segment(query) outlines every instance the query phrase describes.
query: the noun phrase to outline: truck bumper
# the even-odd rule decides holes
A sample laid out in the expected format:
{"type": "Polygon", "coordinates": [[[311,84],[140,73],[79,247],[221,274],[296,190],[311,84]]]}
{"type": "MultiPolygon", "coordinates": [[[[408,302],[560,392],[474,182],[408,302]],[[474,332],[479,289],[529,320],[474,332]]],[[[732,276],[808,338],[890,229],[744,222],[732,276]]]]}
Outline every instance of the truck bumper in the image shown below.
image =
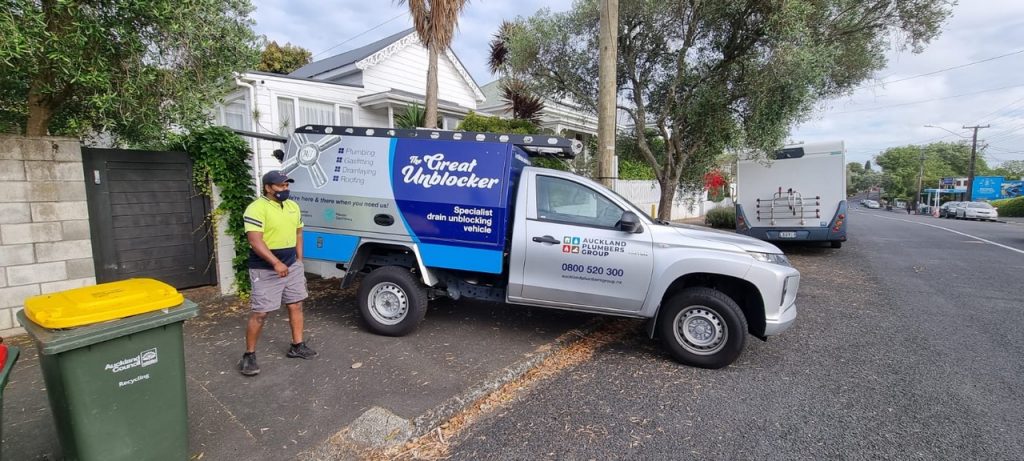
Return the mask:
{"type": "Polygon", "coordinates": [[[799,227],[787,228],[781,227],[763,228],[754,227],[736,232],[767,241],[846,241],[846,235],[845,230],[842,232],[831,232],[829,227],[813,228],[799,227]],[[783,232],[793,232],[794,237],[781,237],[783,232]]]}
{"type": "Polygon", "coordinates": [[[791,327],[795,321],[797,314],[795,299],[789,306],[787,306],[778,319],[766,319],[764,336],[771,336],[779,334],[791,327]]]}

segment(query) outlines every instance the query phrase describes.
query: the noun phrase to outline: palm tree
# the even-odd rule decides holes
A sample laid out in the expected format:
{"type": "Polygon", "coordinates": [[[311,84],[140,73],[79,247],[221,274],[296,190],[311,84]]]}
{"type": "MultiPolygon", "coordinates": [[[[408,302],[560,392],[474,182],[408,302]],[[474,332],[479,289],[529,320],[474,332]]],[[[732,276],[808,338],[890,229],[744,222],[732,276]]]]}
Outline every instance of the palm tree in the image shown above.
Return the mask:
{"type": "Polygon", "coordinates": [[[408,4],[417,34],[429,53],[429,61],[427,78],[425,107],[426,111],[425,120],[426,124],[425,128],[436,128],[438,115],[438,56],[450,46],[459,17],[469,0],[397,0],[398,5],[408,4]]]}
{"type": "Polygon", "coordinates": [[[544,104],[541,98],[531,92],[527,84],[516,76],[506,64],[508,64],[509,52],[508,45],[513,35],[521,29],[519,24],[506,21],[503,21],[490,43],[490,50],[488,60],[488,65],[492,74],[500,74],[503,82],[501,87],[503,99],[510,104],[514,119],[528,120],[535,125],[539,125],[541,112],[544,108],[544,104]]]}

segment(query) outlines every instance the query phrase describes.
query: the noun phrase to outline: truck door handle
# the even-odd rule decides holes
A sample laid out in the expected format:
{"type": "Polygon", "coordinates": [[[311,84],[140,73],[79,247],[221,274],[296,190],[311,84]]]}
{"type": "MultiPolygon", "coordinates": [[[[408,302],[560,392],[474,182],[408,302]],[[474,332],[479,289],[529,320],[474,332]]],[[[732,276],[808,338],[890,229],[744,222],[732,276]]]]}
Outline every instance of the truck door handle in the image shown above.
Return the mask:
{"type": "Polygon", "coordinates": [[[541,243],[559,244],[561,242],[551,236],[547,236],[539,237],[533,237],[532,239],[534,242],[541,243]]]}

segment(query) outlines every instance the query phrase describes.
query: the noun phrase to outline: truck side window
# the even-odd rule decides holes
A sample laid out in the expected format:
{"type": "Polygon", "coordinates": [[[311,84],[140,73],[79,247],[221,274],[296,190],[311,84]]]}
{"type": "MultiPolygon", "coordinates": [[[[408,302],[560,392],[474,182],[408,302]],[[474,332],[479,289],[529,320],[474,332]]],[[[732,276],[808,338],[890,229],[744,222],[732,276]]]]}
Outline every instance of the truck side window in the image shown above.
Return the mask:
{"type": "Polygon", "coordinates": [[[596,227],[602,227],[613,228],[622,216],[623,210],[598,192],[583,185],[563,179],[538,175],[537,180],[537,203],[538,217],[542,220],[596,227]]]}

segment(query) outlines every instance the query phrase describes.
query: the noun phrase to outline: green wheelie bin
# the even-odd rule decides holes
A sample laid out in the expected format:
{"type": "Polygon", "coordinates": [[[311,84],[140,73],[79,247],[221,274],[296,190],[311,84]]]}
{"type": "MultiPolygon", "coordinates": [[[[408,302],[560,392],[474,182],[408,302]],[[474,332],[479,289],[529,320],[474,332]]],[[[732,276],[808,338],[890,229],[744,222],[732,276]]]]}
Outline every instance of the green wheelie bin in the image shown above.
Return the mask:
{"type": "Polygon", "coordinates": [[[168,285],[153,279],[130,279],[29,298],[18,318],[38,348],[41,367],[64,458],[70,460],[188,460],[188,426],[182,327],[184,320],[197,315],[197,306],[168,285]]]}

